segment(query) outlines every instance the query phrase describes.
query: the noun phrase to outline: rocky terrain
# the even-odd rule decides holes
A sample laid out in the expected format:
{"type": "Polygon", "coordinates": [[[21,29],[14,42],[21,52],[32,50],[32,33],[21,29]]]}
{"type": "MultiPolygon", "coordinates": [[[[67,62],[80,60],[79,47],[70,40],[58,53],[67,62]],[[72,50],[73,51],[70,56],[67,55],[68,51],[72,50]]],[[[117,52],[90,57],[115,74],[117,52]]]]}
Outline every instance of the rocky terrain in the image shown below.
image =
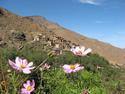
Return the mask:
{"type": "Polygon", "coordinates": [[[125,51],[122,49],[115,47],[111,45],[94,39],[88,38],[86,37],[69,30],[64,28],[61,26],[59,26],[59,25],[49,21],[44,18],[39,16],[35,16],[25,17],[19,16],[12,13],[5,9],[1,8],[0,9],[0,47],[16,47],[14,48],[20,49],[26,46],[24,45],[29,43],[30,44],[34,47],[36,46],[43,47],[43,48],[48,47],[52,48],[56,46],[57,45],[59,45],[61,49],[65,49],[65,50],[69,49],[74,45],[84,45],[87,47],[88,47],[92,48],[94,53],[98,53],[100,55],[104,57],[110,61],[110,63],[115,64],[124,65],[125,63],[125,51]],[[44,47],[43,46],[44,44],[44,47]]]}

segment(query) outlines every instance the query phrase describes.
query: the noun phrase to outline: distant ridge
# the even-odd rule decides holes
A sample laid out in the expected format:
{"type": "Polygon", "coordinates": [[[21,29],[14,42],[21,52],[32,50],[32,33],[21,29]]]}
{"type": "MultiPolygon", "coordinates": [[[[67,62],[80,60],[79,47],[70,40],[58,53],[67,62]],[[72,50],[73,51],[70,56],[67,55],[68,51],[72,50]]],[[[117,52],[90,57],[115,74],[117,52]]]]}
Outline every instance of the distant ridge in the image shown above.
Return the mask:
{"type": "Polygon", "coordinates": [[[125,63],[125,51],[122,49],[115,47],[111,45],[94,39],[88,38],[79,34],[62,27],[62,26],[59,25],[49,21],[46,18],[38,16],[32,16],[26,17],[18,16],[2,8],[0,8],[0,36],[1,40],[5,41],[9,44],[7,45],[11,45],[13,43],[9,40],[11,40],[11,37],[10,32],[13,30],[20,31],[24,32],[27,38],[27,41],[33,39],[32,37],[40,33],[44,32],[47,33],[50,38],[52,33],[53,34],[56,34],[52,36],[54,36],[63,38],[63,39],[75,44],[80,45],[84,45],[84,46],[92,48],[94,53],[98,53],[100,55],[104,57],[110,61],[110,63],[115,64],[124,65],[125,63]],[[51,34],[49,33],[51,32],[51,34]]]}

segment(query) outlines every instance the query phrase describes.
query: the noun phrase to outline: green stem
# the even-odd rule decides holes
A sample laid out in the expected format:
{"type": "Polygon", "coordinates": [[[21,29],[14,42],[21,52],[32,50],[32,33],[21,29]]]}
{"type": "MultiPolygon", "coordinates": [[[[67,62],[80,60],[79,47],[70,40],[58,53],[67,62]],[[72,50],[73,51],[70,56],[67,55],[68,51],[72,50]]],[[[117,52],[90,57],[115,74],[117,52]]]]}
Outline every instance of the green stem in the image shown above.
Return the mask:
{"type": "MultiPolygon", "coordinates": [[[[46,62],[49,58],[48,56],[42,63],[40,63],[32,73],[34,72],[46,62]]],[[[20,85],[24,82],[29,78],[29,76],[27,77],[21,81],[22,82],[18,85],[20,85]]]]}
{"type": "Polygon", "coordinates": [[[36,69],[32,72],[34,72],[46,62],[49,58],[48,56],[41,64],[36,67],[36,69]]]}

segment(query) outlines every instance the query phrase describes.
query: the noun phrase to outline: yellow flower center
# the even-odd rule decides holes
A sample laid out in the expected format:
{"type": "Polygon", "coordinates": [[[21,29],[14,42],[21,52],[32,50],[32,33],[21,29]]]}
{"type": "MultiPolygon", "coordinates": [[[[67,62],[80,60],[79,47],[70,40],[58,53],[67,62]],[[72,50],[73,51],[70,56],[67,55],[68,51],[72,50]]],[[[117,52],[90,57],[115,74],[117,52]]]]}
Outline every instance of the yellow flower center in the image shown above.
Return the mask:
{"type": "Polygon", "coordinates": [[[32,89],[31,85],[30,87],[29,85],[26,89],[27,91],[31,91],[32,89]]]}
{"type": "Polygon", "coordinates": [[[26,65],[22,64],[19,66],[23,69],[26,68],[26,65]]]}
{"type": "Polygon", "coordinates": [[[70,65],[70,69],[74,70],[75,69],[75,65],[70,65]]]}

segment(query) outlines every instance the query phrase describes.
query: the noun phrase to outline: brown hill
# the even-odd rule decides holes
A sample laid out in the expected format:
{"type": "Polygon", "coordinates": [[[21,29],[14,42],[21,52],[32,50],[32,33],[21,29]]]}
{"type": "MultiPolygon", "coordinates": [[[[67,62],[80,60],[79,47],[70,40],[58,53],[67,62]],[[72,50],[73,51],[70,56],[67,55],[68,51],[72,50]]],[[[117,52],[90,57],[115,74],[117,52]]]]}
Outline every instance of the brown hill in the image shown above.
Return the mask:
{"type": "Polygon", "coordinates": [[[52,46],[48,48],[50,48],[54,47],[57,44],[59,44],[61,48],[66,48],[64,49],[71,47],[72,43],[67,41],[67,40],[64,39],[55,35],[54,32],[50,32],[50,30],[43,26],[39,26],[41,25],[35,23],[30,17],[26,17],[18,16],[12,13],[5,9],[1,8],[0,9],[0,47],[14,47],[14,48],[16,47],[17,49],[23,46],[23,45],[28,43],[35,47],[36,46],[44,47],[41,45],[48,46],[46,47],[50,46],[52,46]]]}
{"type": "MultiPolygon", "coordinates": [[[[1,45],[1,44],[8,45],[12,45],[10,46],[16,45],[16,47],[18,43],[22,43],[22,41],[25,40],[28,42],[34,40],[35,37],[38,37],[38,35],[42,36],[42,37],[46,35],[46,39],[47,43],[54,45],[56,43],[58,43],[64,46],[66,45],[68,48],[73,44],[85,45],[86,47],[90,47],[92,48],[94,53],[97,53],[109,60],[111,63],[116,64],[125,64],[125,53],[123,50],[123,49],[118,48],[106,43],[104,43],[94,39],[88,38],[77,33],[71,31],[60,26],[59,25],[49,21],[44,18],[39,16],[35,16],[25,17],[18,16],[2,8],[0,8],[0,47],[1,45]],[[21,42],[18,41],[20,38],[21,42]],[[19,39],[15,41],[14,39],[19,39]],[[22,39],[23,37],[23,40],[22,39]]],[[[41,38],[39,44],[42,43],[43,43],[43,38],[41,38]]],[[[64,48],[66,47],[62,47],[64,48]]]]}
{"type": "Polygon", "coordinates": [[[123,50],[119,48],[113,46],[107,43],[102,42],[94,39],[88,38],[79,34],[64,28],[54,23],[49,21],[42,17],[36,16],[32,17],[34,16],[30,17],[31,18],[32,18],[34,22],[38,23],[41,27],[43,26],[47,28],[49,30],[53,32],[58,36],[63,37],[63,38],[72,42],[76,44],[83,45],[85,45],[87,47],[91,47],[93,49],[94,53],[97,53],[109,60],[111,63],[116,64],[125,64],[125,52],[123,52],[123,50]]]}

